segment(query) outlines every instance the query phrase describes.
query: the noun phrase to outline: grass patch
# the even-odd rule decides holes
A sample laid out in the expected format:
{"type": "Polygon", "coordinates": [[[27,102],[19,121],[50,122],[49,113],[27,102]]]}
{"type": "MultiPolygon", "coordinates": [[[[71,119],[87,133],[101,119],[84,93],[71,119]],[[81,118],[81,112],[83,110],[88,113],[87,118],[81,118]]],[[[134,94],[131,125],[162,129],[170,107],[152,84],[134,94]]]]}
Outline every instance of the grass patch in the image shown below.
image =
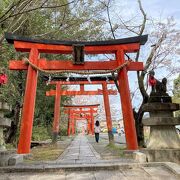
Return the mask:
{"type": "Polygon", "coordinates": [[[25,162],[29,162],[42,161],[47,161],[56,160],[64,150],[64,148],[62,149],[63,148],[58,148],[58,147],[54,145],[52,145],[46,146],[48,145],[40,147],[36,147],[32,149],[31,150],[31,155],[25,159],[25,162]]]}
{"type": "Polygon", "coordinates": [[[106,147],[111,149],[114,150],[125,150],[126,148],[121,146],[121,147],[114,144],[115,143],[111,143],[106,146],[106,147]]]}
{"type": "Polygon", "coordinates": [[[30,156],[26,157],[24,161],[24,162],[29,163],[31,163],[41,161],[52,161],[57,159],[63,152],[66,149],[73,139],[73,137],[67,138],[68,137],[63,137],[63,140],[65,141],[58,141],[58,143],[56,144],[48,144],[41,146],[37,146],[31,149],[31,153],[30,156]]]}
{"type": "Polygon", "coordinates": [[[11,149],[15,149],[14,145],[9,143],[7,144],[5,144],[6,149],[11,150],[11,149]]]}
{"type": "Polygon", "coordinates": [[[100,154],[103,159],[111,159],[126,158],[125,154],[124,156],[124,151],[126,148],[126,146],[121,144],[115,144],[113,143],[109,144],[109,141],[106,139],[101,138],[99,142],[100,143],[96,143],[94,139],[94,137],[88,136],[87,136],[89,141],[97,152],[100,154]]]}
{"type": "Polygon", "coordinates": [[[123,157],[124,155],[123,151],[127,148],[121,146],[117,146],[117,145],[110,143],[112,144],[108,144],[105,148],[106,150],[104,151],[109,151],[112,155],[113,156],[118,156],[123,157]]]}

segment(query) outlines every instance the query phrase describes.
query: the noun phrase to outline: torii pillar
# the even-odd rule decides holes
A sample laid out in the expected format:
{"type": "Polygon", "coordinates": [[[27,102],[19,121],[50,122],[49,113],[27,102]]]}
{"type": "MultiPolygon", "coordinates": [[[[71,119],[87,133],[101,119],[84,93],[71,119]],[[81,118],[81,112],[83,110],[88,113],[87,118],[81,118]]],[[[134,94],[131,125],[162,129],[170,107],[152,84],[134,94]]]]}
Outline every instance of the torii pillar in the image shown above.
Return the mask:
{"type": "MultiPolygon", "coordinates": [[[[118,73],[118,78],[120,94],[123,116],[124,130],[125,128],[126,141],[128,149],[135,150],[138,148],[137,138],[135,126],[135,123],[132,109],[130,92],[129,87],[127,72],[128,73],[126,66],[118,73]]],[[[116,53],[116,58],[117,60],[119,65],[125,62],[124,54],[125,52],[121,49],[119,49],[116,53]]]]}
{"type": "MultiPolygon", "coordinates": [[[[18,150],[18,154],[26,153],[30,153],[31,140],[32,134],[33,121],[35,105],[36,94],[37,82],[38,74],[37,70],[36,70],[30,66],[28,66],[25,92],[23,105],[22,118],[20,132],[21,136],[19,138],[18,150]]],[[[34,48],[31,48],[29,56],[29,61],[35,64],[37,64],[39,55],[39,53],[38,49],[34,48]]]]}
{"type": "Polygon", "coordinates": [[[72,114],[72,118],[71,123],[72,121],[71,125],[72,131],[72,135],[76,134],[75,133],[75,119],[74,114],[72,114]]]}
{"type": "Polygon", "coordinates": [[[114,143],[114,137],[112,131],[112,121],[111,117],[110,106],[108,94],[107,83],[105,82],[102,83],[103,90],[104,106],[106,115],[106,119],[107,127],[108,131],[109,143],[114,143]]]}
{"type": "Polygon", "coordinates": [[[94,120],[93,109],[92,108],[90,109],[91,115],[90,113],[91,117],[91,123],[92,135],[94,135],[94,120]]]}
{"type": "Polygon", "coordinates": [[[71,133],[71,122],[70,109],[68,109],[68,126],[67,135],[69,136],[71,133]]]}
{"type": "Polygon", "coordinates": [[[87,117],[88,127],[88,134],[92,134],[92,131],[91,120],[90,116],[87,117]]]}
{"type": "Polygon", "coordinates": [[[57,142],[57,139],[59,131],[60,117],[60,111],[61,95],[61,84],[58,83],[56,86],[55,102],[54,110],[54,114],[53,129],[53,137],[52,142],[55,143],[57,142]]]}

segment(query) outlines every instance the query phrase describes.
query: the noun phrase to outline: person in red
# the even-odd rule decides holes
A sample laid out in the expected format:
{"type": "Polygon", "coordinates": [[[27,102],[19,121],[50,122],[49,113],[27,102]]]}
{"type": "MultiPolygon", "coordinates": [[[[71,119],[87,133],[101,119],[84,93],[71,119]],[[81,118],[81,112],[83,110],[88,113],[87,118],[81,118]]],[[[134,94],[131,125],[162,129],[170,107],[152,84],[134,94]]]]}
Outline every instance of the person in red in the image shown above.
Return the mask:
{"type": "Polygon", "coordinates": [[[8,79],[6,73],[5,75],[5,70],[3,68],[0,74],[0,86],[7,83],[8,79]]]}

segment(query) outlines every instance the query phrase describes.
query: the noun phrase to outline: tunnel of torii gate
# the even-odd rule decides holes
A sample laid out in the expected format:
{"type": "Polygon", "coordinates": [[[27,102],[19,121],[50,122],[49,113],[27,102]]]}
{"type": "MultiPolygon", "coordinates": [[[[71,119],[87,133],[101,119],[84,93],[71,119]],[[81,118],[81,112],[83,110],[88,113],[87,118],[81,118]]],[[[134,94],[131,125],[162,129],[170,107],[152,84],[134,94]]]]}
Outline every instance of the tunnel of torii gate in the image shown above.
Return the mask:
{"type": "Polygon", "coordinates": [[[109,72],[118,73],[118,79],[119,87],[122,109],[123,119],[127,145],[127,149],[132,150],[137,150],[138,146],[134,120],[131,102],[130,97],[130,92],[129,88],[127,72],[130,71],[140,71],[144,70],[142,62],[135,62],[125,59],[125,54],[128,53],[138,52],[140,48],[140,45],[144,45],[147,40],[147,35],[145,35],[120,39],[104,41],[93,41],[89,42],[81,41],[70,41],[48,40],[42,40],[34,39],[27,37],[23,37],[15,35],[6,32],[5,37],[8,43],[14,44],[15,51],[28,52],[30,56],[24,60],[11,60],[9,64],[9,70],[27,70],[27,75],[25,91],[24,98],[19,140],[18,149],[18,153],[25,154],[30,153],[30,149],[35,105],[36,94],[38,75],[38,71],[58,71],[61,73],[75,73],[79,74],[84,73],[84,71],[92,72],[103,71],[109,72]],[[84,61],[84,54],[115,54],[115,60],[103,61],[84,61]],[[69,60],[53,60],[49,61],[40,57],[41,53],[64,54],[73,54],[73,61],[69,60]]]}
{"type": "Polygon", "coordinates": [[[87,121],[87,133],[93,135],[94,133],[94,114],[97,114],[98,106],[101,104],[92,104],[90,105],[64,105],[65,111],[68,115],[68,129],[67,133],[68,135],[73,134],[75,134],[75,127],[76,123],[74,123],[78,120],[82,120],[86,119],[87,121]]]}
{"type": "MultiPolygon", "coordinates": [[[[69,78],[69,81],[66,81],[67,77],[51,77],[51,81],[48,83],[52,85],[56,84],[56,88],[55,90],[51,89],[51,90],[46,92],[46,96],[55,96],[54,114],[53,129],[53,142],[56,142],[59,131],[60,123],[60,108],[61,98],[59,98],[63,95],[69,96],[82,95],[103,95],[106,118],[107,128],[108,130],[109,142],[112,143],[114,139],[113,137],[112,130],[112,123],[111,116],[109,99],[108,95],[117,95],[117,90],[108,89],[106,84],[114,84],[114,82],[110,76],[104,77],[100,76],[102,77],[91,77],[91,82],[88,81],[86,77],[81,77],[69,78]],[[85,85],[89,85],[87,84],[95,85],[99,84],[102,85],[102,90],[100,89],[93,91],[85,91],[84,86],[85,85]],[[80,85],[80,90],[78,91],[66,90],[62,90],[62,85],[80,85]]],[[[44,80],[48,80],[48,76],[44,76],[44,80]]]]}

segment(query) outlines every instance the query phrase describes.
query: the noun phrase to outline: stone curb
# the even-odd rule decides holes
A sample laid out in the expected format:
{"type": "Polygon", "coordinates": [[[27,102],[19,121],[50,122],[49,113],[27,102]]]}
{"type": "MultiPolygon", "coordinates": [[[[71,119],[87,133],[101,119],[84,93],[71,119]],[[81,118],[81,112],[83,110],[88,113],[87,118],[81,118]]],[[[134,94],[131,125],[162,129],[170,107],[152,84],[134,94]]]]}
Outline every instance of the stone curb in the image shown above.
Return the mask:
{"type": "Polygon", "coordinates": [[[97,159],[101,159],[101,155],[97,152],[96,151],[92,145],[88,142],[88,144],[93,153],[97,159]]]}
{"type": "Polygon", "coordinates": [[[164,163],[165,167],[166,167],[172,172],[178,176],[176,177],[179,177],[180,179],[180,165],[179,165],[175,163],[170,162],[166,162],[164,163]]]}
{"type": "Polygon", "coordinates": [[[178,164],[169,162],[161,163],[157,162],[154,163],[125,163],[103,164],[89,164],[63,165],[57,165],[59,164],[53,165],[21,165],[8,167],[4,167],[0,168],[0,173],[4,173],[31,172],[37,172],[35,173],[42,172],[55,172],[74,171],[88,171],[107,170],[117,170],[130,169],[144,167],[154,167],[163,166],[170,171],[175,175],[178,177],[180,177],[180,167],[178,164]],[[173,168],[172,166],[173,164],[173,168]]]}
{"type": "Polygon", "coordinates": [[[69,148],[74,139],[74,136],[71,140],[71,141],[64,151],[63,151],[57,159],[56,161],[59,161],[63,159],[68,151],[68,146],[69,148]]]}

